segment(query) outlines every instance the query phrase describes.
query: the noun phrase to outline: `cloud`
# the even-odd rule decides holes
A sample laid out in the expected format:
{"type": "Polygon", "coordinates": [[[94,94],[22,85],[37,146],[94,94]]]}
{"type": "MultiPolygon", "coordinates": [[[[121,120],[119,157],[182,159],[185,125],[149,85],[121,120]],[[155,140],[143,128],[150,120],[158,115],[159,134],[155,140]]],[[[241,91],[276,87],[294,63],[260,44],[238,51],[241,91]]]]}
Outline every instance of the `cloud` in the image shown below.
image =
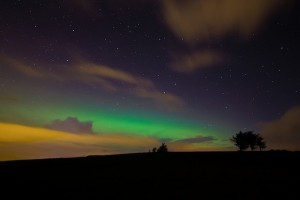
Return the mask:
{"type": "Polygon", "coordinates": [[[151,80],[143,77],[140,77],[122,70],[113,68],[109,66],[93,63],[86,60],[84,58],[78,59],[67,67],[59,67],[65,70],[58,72],[54,70],[51,73],[45,70],[45,66],[39,69],[36,69],[25,63],[9,57],[1,55],[0,58],[6,65],[11,67],[14,70],[30,78],[54,80],[63,82],[66,81],[77,81],[85,84],[94,86],[95,85],[100,86],[107,91],[112,92],[126,93],[140,98],[149,99],[169,110],[175,110],[184,103],[182,99],[174,94],[159,90],[151,80]]]}
{"type": "Polygon", "coordinates": [[[183,105],[184,103],[184,101],[182,99],[175,95],[170,93],[162,92],[158,90],[154,87],[143,87],[137,86],[132,92],[135,96],[142,97],[142,98],[151,99],[158,103],[160,105],[162,105],[170,111],[172,111],[178,109],[178,107],[183,105]]]}
{"type": "Polygon", "coordinates": [[[214,144],[196,143],[178,142],[169,142],[171,143],[167,143],[167,145],[170,150],[171,151],[188,152],[205,151],[227,151],[229,150],[225,147],[219,146],[214,144]]]}
{"type": "Polygon", "coordinates": [[[202,137],[204,136],[197,136],[199,137],[189,138],[178,140],[174,141],[176,142],[185,143],[199,143],[210,142],[216,140],[214,137],[210,136],[202,137]]]}
{"type": "Polygon", "coordinates": [[[32,77],[39,78],[43,77],[43,73],[42,73],[36,69],[24,63],[10,57],[2,55],[0,55],[1,62],[6,65],[13,68],[20,73],[21,73],[27,76],[32,77]]]}
{"type": "Polygon", "coordinates": [[[22,62],[19,60],[2,54],[2,56],[0,53],[0,62],[17,72],[31,78],[50,79],[48,78],[62,81],[63,79],[62,75],[56,74],[52,72],[47,71],[43,68],[39,68],[35,66],[32,66],[24,62],[22,62]]]}
{"type": "Polygon", "coordinates": [[[54,121],[50,124],[45,126],[47,128],[60,131],[74,133],[78,134],[83,133],[93,133],[92,127],[93,123],[91,122],[80,122],[77,118],[73,117],[68,117],[67,119],[63,120],[59,120],[59,119],[54,121]]]}
{"type": "Polygon", "coordinates": [[[196,137],[181,139],[176,140],[169,138],[161,138],[160,141],[166,143],[170,151],[188,152],[203,151],[224,151],[233,150],[227,148],[229,147],[215,143],[217,140],[215,137],[211,136],[196,136],[196,137]]]}
{"type": "Polygon", "coordinates": [[[92,155],[101,155],[140,152],[146,152],[151,148],[160,144],[157,140],[152,138],[132,135],[104,134],[99,135],[95,134],[76,134],[43,128],[34,127],[8,123],[0,123],[0,160],[32,159],[45,158],[70,157],[74,157],[92,155]]]}
{"type": "Polygon", "coordinates": [[[121,81],[125,83],[132,84],[138,84],[139,80],[132,75],[128,73],[121,70],[114,69],[110,67],[107,66],[94,64],[94,63],[83,62],[81,63],[76,65],[75,67],[81,75],[85,78],[88,78],[93,77],[92,81],[96,81],[99,77],[100,80],[104,79],[121,81]],[[86,77],[83,76],[88,76],[86,77]]]}
{"type": "Polygon", "coordinates": [[[163,0],[163,14],[167,23],[172,31],[181,39],[185,39],[189,43],[194,43],[194,39],[199,41],[216,38],[220,39],[234,32],[242,38],[248,37],[252,33],[258,29],[263,24],[273,11],[275,11],[285,1],[277,0],[199,0],[189,0],[185,1],[167,0],[163,0]]]}
{"type": "Polygon", "coordinates": [[[173,61],[171,65],[172,69],[175,71],[183,73],[191,73],[199,69],[202,69],[212,67],[219,64],[224,60],[224,56],[220,53],[216,51],[206,50],[202,51],[193,52],[192,54],[185,54],[187,55],[173,57],[173,61]]]}
{"type": "Polygon", "coordinates": [[[248,39],[252,34],[260,29],[272,14],[283,5],[287,4],[293,0],[284,1],[280,0],[187,0],[183,1],[177,0],[161,0],[162,14],[168,27],[177,36],[179,40],[187,44],[191,51],[190,54],[177,55],[172,58],[171,67],[174,71],[181,73],[191,73],[195,71],[215,66],[222,63],[225,60],[223,54],[219,52],[208,50],[197,51],[195,47],[199,47],[199,45],[216,42],[225,39],[229,36],[238,36],[235,38],[244,39],[248,39]]]}
{"type": "Polygon", "coordinates": [[[204,151],[229,150],[221,146],[221,147],[210,141],[214,141],[214,137],[203,137],[201,136],[193,138],[178,140],[173,142],[169,139],[165,138],[161,140],[151,137],[132,135],[134,134],[76,134],[68,132],[55,130],[44,127],[43,128],[31,126],[26,126],[17,124],[0,122],[0,160],[32,159],[47,158],[69,157],[73,157],[93,155],[102,155],[128,153],[143,152],[147,152],[154,147],[160,147],[162,140],[166,142],[170,151],[204,151]]]}
{"type": "Polygon", "coordinates": [[[261,132],[262,136],[266,138],[267,145],[269,149],[279,149],[296,150],[300,150],[300,106],[299,106],[289,109],[280,119],[260,124],[261,128],[261,132]]]}
{"type": "Polygon", "coordinates": [[[104,65],[96,64],[82,61],[74,65],[72,69],[75,69],[77,78],[78,79],[88,84],[97,84],[108,90],[112,92],[123,92],[128,93],[137,97],[143,98],[150,99],[170,110],[174,110],[179,106],[183,105],[183,100],[179,97],[173,94],[161,91],[157,88],[151,80],[141,77],[137,76],[121,70],[112,68],[104,65]]]}

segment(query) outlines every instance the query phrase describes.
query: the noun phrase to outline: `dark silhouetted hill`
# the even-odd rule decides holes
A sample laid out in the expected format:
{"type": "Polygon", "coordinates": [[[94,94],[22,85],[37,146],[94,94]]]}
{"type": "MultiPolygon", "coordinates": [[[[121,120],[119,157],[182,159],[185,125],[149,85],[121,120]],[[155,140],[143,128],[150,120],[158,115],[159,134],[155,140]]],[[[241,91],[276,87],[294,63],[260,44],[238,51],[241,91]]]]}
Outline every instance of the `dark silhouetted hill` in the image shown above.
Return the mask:
{"type": "Polygon", "coordinates": [[[1,195],[9,195],[10,199],[16,196],[20,196],[24,199],[32,198],[73,199],[244,199],[300,199],[299,186],[300,181],[299,164],[300,152],[276,152],[212,152],[190,153],[174,153],[158,154],[148,153],[106,156],[92,156],[76,158],[33,160],[0,162],[1,195]]]}

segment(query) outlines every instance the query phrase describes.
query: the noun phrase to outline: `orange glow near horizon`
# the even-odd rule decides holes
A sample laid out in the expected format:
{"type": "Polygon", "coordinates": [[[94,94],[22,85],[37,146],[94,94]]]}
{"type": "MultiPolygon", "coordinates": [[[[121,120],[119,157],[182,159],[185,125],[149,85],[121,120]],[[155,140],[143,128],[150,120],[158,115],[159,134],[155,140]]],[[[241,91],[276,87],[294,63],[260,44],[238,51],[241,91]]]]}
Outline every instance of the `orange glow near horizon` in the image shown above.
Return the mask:
{"type": "Polygon", "coordinates": [[[146,137],[119,135],[115,134],[111,135],[101,134],[102,135],[90,134],[75,134],[57,131],[44,128],[32,127],[21,125],[5,123],[0,123],[0,145],[1,151],[0,156],[0,160],[32,159],[42,158],[63,157],[85,156],[90,155],[101,155],[134,152],[145,151],[154,146],[156,146],[160,143],[154,139],[146,137]]]}
{"type": "MultiPolygon", "coordinates": [[[[104,134],[77,134],[52,130],[45,128],[35,127],[6,123],[0,123],[0,146],[1,150],[0,155],[0,161],[9,160],[34,159],[68,157],[75,157],[93,155],[103,155],[129,153],[142,152],[148,152],[148,150],[160,145],[160,141],[154,138],[132,135],[104,134]]],[[[188,144],[181,142],[171,142],[167,144],[171,151],[205,151],[216,150],[211,146],[200,146],[188,144]]]]}

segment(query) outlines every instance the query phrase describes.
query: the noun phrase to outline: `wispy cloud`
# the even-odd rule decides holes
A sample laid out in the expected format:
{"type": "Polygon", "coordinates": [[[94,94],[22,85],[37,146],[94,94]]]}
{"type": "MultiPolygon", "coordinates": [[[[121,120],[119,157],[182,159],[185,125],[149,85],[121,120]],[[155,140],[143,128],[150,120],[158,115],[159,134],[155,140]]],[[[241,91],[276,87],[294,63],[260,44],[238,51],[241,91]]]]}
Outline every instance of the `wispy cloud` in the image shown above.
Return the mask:
{"type": "Polygon", "coordinates": [[[197,136],[199,137],[189,138],[178,140],[174,141],[176,142],[185,143],[199,143],[210,142],[216,140],[214,137],[210,136],[197,136]]]}
{"type": "Polygon", "coordinates": [[[171,151],[188,152],[205,151],[227,151],[229,150],[225,147],[219,146],[214,144],[210,144],[206,145],[205,143],[196,143],[178,142],[170,142],[172,143],[168,143],[168,147],[171,151]]]}
{"type": "Polygon", "coordinates": [[[262,134],[265,138],[269,149],[279,149],[296,150],[300,150],[300,106],[298,106],[290,109],[279,119],[272,121],[260,124],[261,128],[261,132],[262,134]]]}
{"type": "Polygon", "coordinates": [[[243,38],[247,37],[256,30],[263,24],[273,11],[281,5],[282,5],[283,1],[279,0],[209,0],[205,1],[201,0],[191,0],[183,1],[163,0],[163,13],[170,28],[180,39],[183,38],[190,43],[194,43],[196,39],[200,41],[208,39],[217,38],[221,39],[231,33],[235,33],[243,38]]]}
{"type": "Polygon", "coordinates": [[[233,148],[228,149],[228,146],[224,146],[224,144],[220,145],[220,140],[212,136],[200,136],[202,135],[194,137],[190,137],[182,139],[175,140],[170,138],[161,138],[160,141],[166,143],[170,151],[190,152],[193,151],[226,151],[233,150],[233,148]]]}
{"type": "Polygon", "coordinates": [[[177,55],[171,58],[171,66],[174,71],[181,73],[190,73],[199,70],[215,66],[224,62],[224,53],[203,49],[203,45],[208,43],[213,45],[214,42],[218,42],[230,37],[234,36],[239,39],[248,40],[252,34],[256,32],[262,27],[271,15],[283,5],[287,4],[293,0],[284,1],[280,0],[187,0],[183,1],[171,0],[162,0],[162,14],[164,17],[167,25],[177,38],[181,42],[185,43],[190,50],[190,54],[177,55]],[[198,50],[200,45],[202,48],[201,52],[198,50]]]}
{"type": "Polygon", "coordinates": [[[77,78],[89,84],[98,84],[109,90],[113,92],[124,92],[141,98],[150,99],[159,104],[164,106],[170,110],[173,110],[177,107],[183,105],[183,100],[179,97],[171,93],[167,93],[159,90],[151,80],[131,74],[122,70],[112,68],[107,66],[86,62],[79,62],[72,67],[77,70],[77,78]]]}
{"type": "Polygon", "coordinates": [[[1,62],[9,67],[13,68],[20,73],[30,77],[42,78],[44,76],[43,73],[42,73],[36,69],[22,62],[18,61],[18,60],[8,56],[2,55],[0,55],[0,58],[1,62]]]}
{"type": "Polygon", "coordinates": [[[76,69],[83,75],[95,77],[97,78],[98,77],[106,79],[122,81],[126,83],[133,84],[138,84],[138,80],[132,75],[128,73],[121,70],[111,68],[107,66],[94,64],[94,63],[83,62],[75,66],[76,69]]]}
{"type": "Polygon", "coordinates": [[[208,50],[203,50],[205,51],[201,51],[193,52],[194,53],[178,56],[173,56],[173,60],[171,64],[172,69],[178,72],[187,73],[191,73],[199,69],[209,68],[219,64],[224,60],[224,57],[220,52],[208,50]]]}
{"type": "Polygon", "coordinates": [[[45,70],[45,66],[42,67],[34,66],[28,64],[12,57],[1,54],[0,55],[0,63],[4,64],[7,67],[11,68],[15,71],[26,76],[33,78],[43,78],[41,79],[47,78],[59,80],[63,80],[64,79],[61,74],[56,74],[56,73],[45,70]]]}
{"type": "Polygon", "coordinates": [[[137,86],[131,93],[135,95],[136,96],[147,99],[150,99],[158,103],[158,105],[162,105],[170,111],[178,109],[178,107],[182,106],[184,103],[184,101],[179,97],[171,93],[162,92],[155,87],[149,87],[137,86]]]}
{"type": "Polygon", "coordinates": [[[58,72],[54,70],[51,72],[44,70],[48,68],[46,66],[36,69],[25,63],[13,58],[1,55],[1,60],[6,65],[12,68],[17,72],[32,78],[65,81],[77,81],[89,85],[97,85],[110,92],[119,93],[124,93],[132,95],[139,98],[149,99],[169,110],[175,110],[184,103],[182,99],[176,95],[171,93],[165,92],[157,88],[153,82],[149,79],[132,74],[125,71],[108,66],[90,62],[84,59],[78,60],[71,64],[62,71],[58,72]]]}

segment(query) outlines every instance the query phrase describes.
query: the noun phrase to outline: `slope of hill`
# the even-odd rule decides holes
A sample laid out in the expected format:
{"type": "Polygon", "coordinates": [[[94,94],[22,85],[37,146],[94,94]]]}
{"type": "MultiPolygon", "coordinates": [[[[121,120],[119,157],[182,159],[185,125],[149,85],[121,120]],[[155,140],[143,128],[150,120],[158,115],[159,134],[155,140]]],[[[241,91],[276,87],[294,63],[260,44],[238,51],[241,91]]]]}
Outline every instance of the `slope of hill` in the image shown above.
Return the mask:
{"type": "Polygon", "coordinates": [[[132,199],[214,199],[218,198],[227,199],[299,199],[298,187],[300,179],[299,164],[300,152],[202,152],[200,153],[176,153],[158,154],[148,153],[106,156],[91,156],[79,158],[50,159],[0,162],[0,171],[2,195],[43,198],[92,199],[124,199],[128,197],[132,199]]]}

